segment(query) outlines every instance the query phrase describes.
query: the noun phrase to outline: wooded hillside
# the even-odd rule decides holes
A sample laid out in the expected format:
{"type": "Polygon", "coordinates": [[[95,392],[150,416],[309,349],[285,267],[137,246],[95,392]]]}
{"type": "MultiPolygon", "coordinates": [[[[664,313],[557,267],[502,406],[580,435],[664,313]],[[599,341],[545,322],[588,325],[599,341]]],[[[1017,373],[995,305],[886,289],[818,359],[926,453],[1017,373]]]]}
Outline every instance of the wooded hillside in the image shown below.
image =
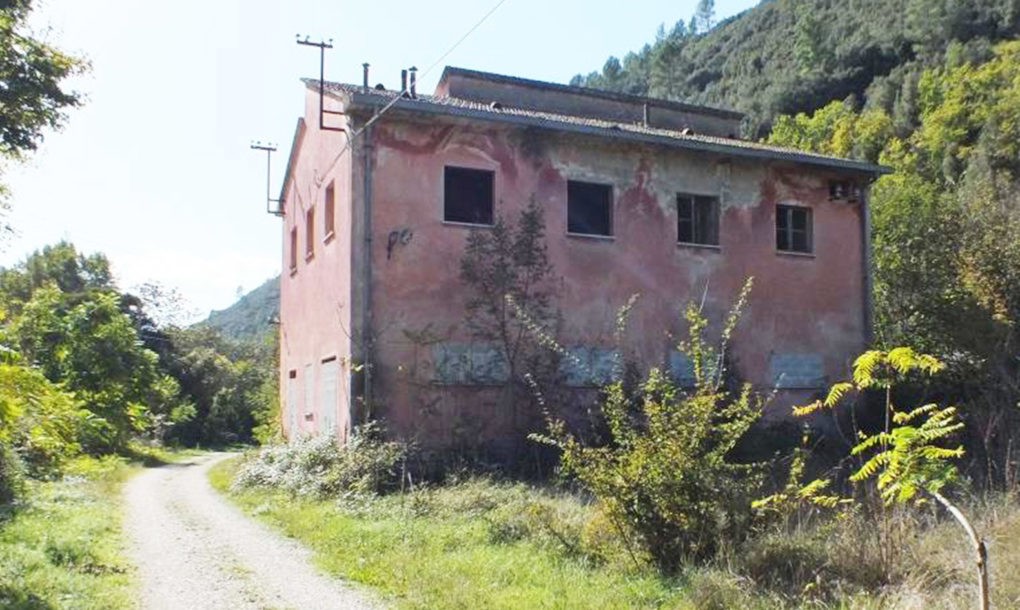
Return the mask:
{"type": "Polygon", "coordinates": [[[703,32],[703,24],[692,27],[681,19],[672,28],[661,26],[655,41],[621,59],[610,57],[600,71],[574,77],[572,84],[732,108],[748,114],[748,135],[764,136],[776,115],[809,112],[833,100],[854,96],[857,100],[882,107],[901,125],[911,125],[909,106],[917,94],[917,80],[923,68],[942,63],[948,53],[977,60],[989,57],[992,44],[1020,33],[1020,2],[1013,0],[768,0],[703,32]]]}

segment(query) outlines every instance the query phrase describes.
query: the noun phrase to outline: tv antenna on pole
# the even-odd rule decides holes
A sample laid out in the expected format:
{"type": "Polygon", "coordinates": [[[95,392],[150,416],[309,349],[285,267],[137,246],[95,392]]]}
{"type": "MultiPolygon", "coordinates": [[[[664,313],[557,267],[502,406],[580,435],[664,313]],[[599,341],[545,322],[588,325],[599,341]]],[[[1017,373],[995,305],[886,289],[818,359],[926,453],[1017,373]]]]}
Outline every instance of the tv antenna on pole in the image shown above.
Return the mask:
{"type": "Polygon", "coordinates": [[[333,110],[326,110],[324,107],[324,75],[325,49],[333,49],[333,40],[314,42],[306,35],[303,40],[300,34],[296,34],[296,43],[300,45],[320,48],[320,54],[319,102],[319,126],[320,130],[330,131],[347,132],[346,128],[336,127],[326,127],[324,119],[325,114],[336,115],[343,115],[344,113],[333,110]]]}
{"type": "Polygon", "coordinates": [[[264,151],[266,152],[267,166],[266,197],[266,212],[282,218],[284,213],[279,199],[273,199],[271,196],[271,154],[277,150],[276,145],[259,141],[255,141],[250,144],[250,149],[264,151]]]}

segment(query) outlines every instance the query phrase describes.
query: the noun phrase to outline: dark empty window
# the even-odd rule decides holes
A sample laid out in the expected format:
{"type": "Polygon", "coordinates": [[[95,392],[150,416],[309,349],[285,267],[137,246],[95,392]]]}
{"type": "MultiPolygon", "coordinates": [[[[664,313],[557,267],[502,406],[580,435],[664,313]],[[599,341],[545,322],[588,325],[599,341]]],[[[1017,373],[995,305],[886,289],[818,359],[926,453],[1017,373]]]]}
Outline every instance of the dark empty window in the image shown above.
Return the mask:
{"type": "Polygon", "coordinates": [[[494,172],[490,171],[453,167],[446,167],[444,173],[444,221],[488,225],[493,224],[494,180],[494,172]]]}
{"type": "Polygon", "coordinates": [[[811,210],[807,208],[779,205],[776,209],[776,246],[779,251],[810,253],[813,249],[812,238],[812,221],[811,210]]]}
{"type": "Polygon", "coordinates": [[[568,181],[568,216],[567,231],[572,234],[603,235],[607,236],[612,235],[612,185],[572,181],[568,181]]]}
{"type": "Polygon", "coordinates": [[[716,197],[679,194],[677,198],[678,223],[677,227],[678,241],[682,243],[705,245],[719,245],[719,201],[716,197]]]}

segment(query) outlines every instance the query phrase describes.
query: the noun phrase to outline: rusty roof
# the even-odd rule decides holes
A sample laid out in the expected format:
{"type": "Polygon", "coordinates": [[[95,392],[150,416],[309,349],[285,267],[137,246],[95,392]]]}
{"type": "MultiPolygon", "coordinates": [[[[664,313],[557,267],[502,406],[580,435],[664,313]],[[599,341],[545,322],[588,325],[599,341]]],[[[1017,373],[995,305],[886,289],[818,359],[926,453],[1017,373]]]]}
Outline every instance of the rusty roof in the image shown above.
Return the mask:
{"type": "MultiPolygon", "coordinates": [[[[346,96],[354,107],[378,110],[393,102],[391,110],[422,114],[440,115],[611,138],[739,157],[776,160],[875,175],[890,173],[890,168],[866,162],[813,153],[756,142],[646,126],[638,123],[616,122],[603,119],[515,108],[506,104],[486,104],[454,97],[419,94],[413,98],[407,96],[397,99],[401,92],[369,88],[345,83],[325,82],[326,92],[346,96]]],[[[306,86],[317,89],[319,81],[312,79],[302,79],[306,86]]]]}

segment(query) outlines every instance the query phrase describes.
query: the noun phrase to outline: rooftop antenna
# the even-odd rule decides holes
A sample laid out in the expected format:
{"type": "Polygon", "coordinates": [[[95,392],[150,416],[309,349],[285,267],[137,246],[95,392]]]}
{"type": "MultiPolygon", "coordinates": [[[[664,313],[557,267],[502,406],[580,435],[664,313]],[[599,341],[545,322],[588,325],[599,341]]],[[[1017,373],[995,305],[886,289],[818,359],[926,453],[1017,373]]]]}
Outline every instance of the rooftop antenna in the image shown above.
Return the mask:
{"type": "Polygon", "coordinates": [[[320,54],[319,104],[319,130],[346,132],[346,129],[339,127],[326,127],[324,120],[324,114],[339,115],[345,114],[334,110],[326,110],[324,107],[324,73],[325,49],[333,49],[333,40],[313,42],[308,35],[302,39],[301,34],[296,34],[296,43],[300,45],[320,48],[320,54]]]}
{"type": "Polygon", "coordinates": [[[277,150],[276,145],[269,143],[264,143],[260,141],[255,141],[250,144],[250,149],[265,151],[267,160],[266,202],[266,212],[273,215],[280,217],[284,215],[280,200],[271,198],[271,154],[277,150]]]}

